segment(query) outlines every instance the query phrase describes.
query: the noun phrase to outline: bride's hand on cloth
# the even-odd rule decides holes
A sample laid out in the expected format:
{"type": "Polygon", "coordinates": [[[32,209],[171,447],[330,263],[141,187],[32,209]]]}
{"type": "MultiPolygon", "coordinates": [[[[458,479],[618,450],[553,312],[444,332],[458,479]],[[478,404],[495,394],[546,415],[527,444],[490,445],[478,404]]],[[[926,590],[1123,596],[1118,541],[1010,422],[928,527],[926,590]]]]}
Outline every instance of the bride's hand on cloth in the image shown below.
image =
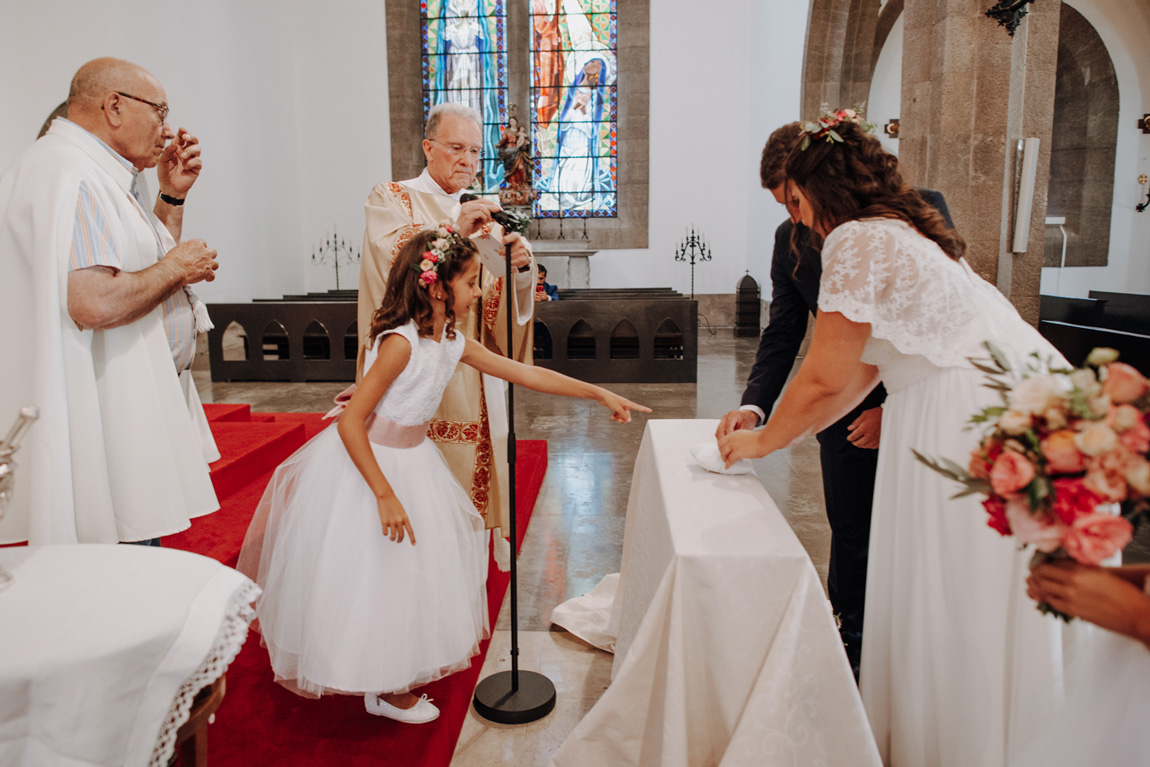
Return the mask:
{"type": "Polygon", "coordinates": [[[1147,567],[1109,568],[1084,565],[1070,560],[1062,560],[1036,566],[1027,579],[1028,595],[1039,602],[1046,602],[1057,610],[1142,642],[1150,648],[1150,600],[1137,583],[1143,582],[1148,571],[1147,567]]]}
{"type": "Polygon", "coordinates": [[[745,458],[751,459],[764,457],[768,452],[762,446],[760,436],[762,432],[740,429],[730,433],[718,440],[719,451],[725,465],[729,467],[737,461],[745,458]]]}
{"type": "Polygon", "coordinates": [[[759,419],[758,414],[752,411],[744,410],[732,410],[723,416],[717,429],[715,435],[716,439],[720,439],[730,433],[740,430],[753,430],[758,424],[759,419]]]}

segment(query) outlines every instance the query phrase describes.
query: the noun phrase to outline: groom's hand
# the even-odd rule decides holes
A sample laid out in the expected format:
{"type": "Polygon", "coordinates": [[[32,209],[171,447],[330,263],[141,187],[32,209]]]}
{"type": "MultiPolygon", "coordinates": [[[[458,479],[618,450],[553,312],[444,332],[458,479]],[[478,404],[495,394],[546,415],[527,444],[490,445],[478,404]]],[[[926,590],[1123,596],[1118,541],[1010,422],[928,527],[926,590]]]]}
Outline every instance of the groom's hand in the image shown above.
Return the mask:
{"type": "Polygon", "coordinates": [[[758,415],[752,411],[742,410],[732,410],[723,416],[716,431],[716,439],[720,439],[733,431],[754,429],[758,423],[758,415]]]}

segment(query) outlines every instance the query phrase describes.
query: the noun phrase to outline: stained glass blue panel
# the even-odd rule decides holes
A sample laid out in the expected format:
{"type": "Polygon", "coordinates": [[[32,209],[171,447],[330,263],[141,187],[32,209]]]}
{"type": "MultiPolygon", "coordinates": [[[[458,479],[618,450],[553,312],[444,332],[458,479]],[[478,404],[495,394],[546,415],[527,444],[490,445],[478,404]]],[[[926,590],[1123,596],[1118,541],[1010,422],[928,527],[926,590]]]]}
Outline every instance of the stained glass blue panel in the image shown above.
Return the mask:
{"type": "Polygon", "coordinates": [[[502,125],[506,121],[507,97],[506,15],[504,0],[425,0],[421,2],[423,86],[423,112],[425,121],[431,107],[442,102],[467,103],[479,112],[483,121],[483,158],[474,189],[481,194],[497,194],[503,173],[496,149],[502,125]]]}
{"type": "Polygon", "coordinates": [[[534,185],[539,195],[534,204],[536,217],[615,217],[617,204],[617,21],[615,0],[531,0],[532,56],[531,121],[535,170],[534,185]]]}

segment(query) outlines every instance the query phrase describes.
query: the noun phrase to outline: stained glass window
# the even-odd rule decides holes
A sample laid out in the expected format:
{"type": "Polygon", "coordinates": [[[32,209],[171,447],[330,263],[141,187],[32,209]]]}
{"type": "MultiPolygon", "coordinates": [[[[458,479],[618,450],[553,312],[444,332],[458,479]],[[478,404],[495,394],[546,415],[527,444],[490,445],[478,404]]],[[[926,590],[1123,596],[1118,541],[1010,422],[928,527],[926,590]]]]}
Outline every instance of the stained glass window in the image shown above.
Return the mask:
{"type": "Polygon", "coordinates": [[[483,119],[483,158],[475,185],[480,193],[497,194],[503,175],[496,148],[506,116],[507,90],[506,17],[504,0],[421,0],[423,83],[423,111],[425,120],[431,107],[442,102],[464,103],[476,109],[483,119]]]}
{"type": "Polygon", "coordinates": [[[534,205],[536,217],[614,217],[617,210],[617,111],[616,0],[531,0],[531,102],[532,142],[535,166],[534,185],[539,194],[534,205]]]}

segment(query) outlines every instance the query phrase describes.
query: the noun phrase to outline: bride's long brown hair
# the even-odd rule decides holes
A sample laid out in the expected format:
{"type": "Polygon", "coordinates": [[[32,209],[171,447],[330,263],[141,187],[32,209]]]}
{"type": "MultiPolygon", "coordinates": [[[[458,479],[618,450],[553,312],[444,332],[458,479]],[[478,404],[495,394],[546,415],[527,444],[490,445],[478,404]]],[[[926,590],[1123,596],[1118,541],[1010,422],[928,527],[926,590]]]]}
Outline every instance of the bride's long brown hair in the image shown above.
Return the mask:
{"type": "Polygon", "coordinates": [[[799,144],[792,149],[786,163],[786,177],[799,187],[811,205],[815,224],[828,233],[843,222],[873,217],[894,218],[902,220],[936,243],[947,255],[956,260],[965,253],[965,242],[955,230],[949,227],[941,213],[926,202],[916,190],[904,182],[895,156],[885,151],[880,142],[853,122],[845,121],[834,127],[842,142],[832,142],[813,138],[805,149],[799,144]]]}
{"type": "MultiPolygon", "coordinates": [[[[402,248],[391,267],[385,292],[380,306],[373,315],[368,342],[370,346],[383,331],[399,327],[414,319],[419,335],[430,336],[433,332],[433,312],[428,288],[421,284],[418,266],[434,240],[440,236],[435,228],[420,232],[402,248]]],[[[437,279],[445,288],[446,323],[443,331],[448,339],[454,339],[455,316],[453,298],[450,284],[477,255],[476,245],[468,238],[453,234],[447,237],[446,257],[438,264],[437,279]]]]}

